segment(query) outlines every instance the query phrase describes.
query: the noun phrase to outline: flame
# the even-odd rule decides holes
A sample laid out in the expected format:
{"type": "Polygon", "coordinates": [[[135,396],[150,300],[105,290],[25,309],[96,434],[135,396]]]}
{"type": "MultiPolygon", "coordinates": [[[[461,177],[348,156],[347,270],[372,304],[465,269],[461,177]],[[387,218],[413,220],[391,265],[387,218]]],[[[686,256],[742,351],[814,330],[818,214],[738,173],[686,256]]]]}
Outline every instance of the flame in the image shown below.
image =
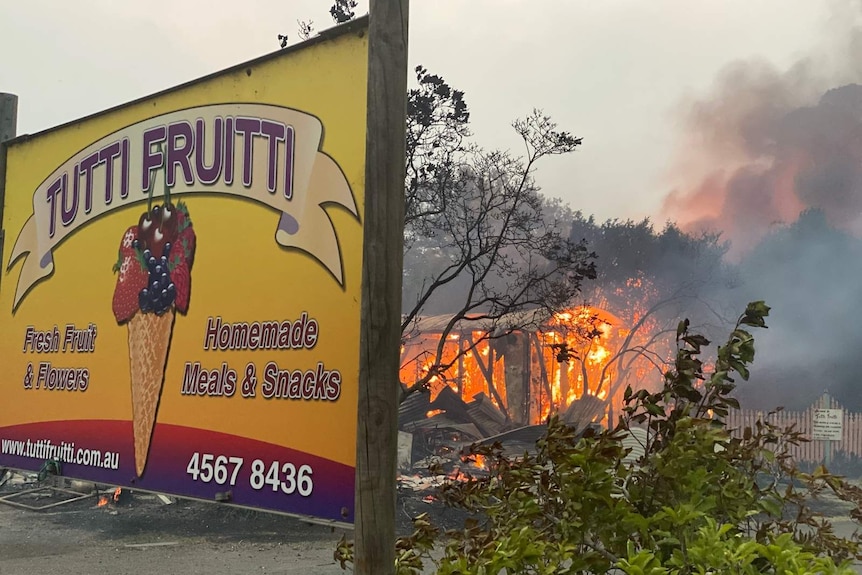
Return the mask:
{"type": "MultiPolygon", "coordinates": [[[[529,333],[519,332],[521,339],[489,337],[488,332],[477,330],[447,335],[440,346],[441,333],[420,334],[407,341],[402,352],[401,382],[407,385],[425,378],[428,382],[431,402],[447,386],[468,403],[480,392],[494,405],[501,409],[508,409],[510,399],[526,397],[530,403],[520,416],[529,418],[523,423],[540,423],[552,413],[564,411],[574,402],[588,395],[613,405],[621,405],[625,384],[637,385],[654,368],[645,360],[638,360],[634,354],[623,354],[621,347],[625,343],[630,349],[650,343],[648,335],[654,333],[655,321],[647,316],[634,333],[625,324],[636,325],[632,318],[644,318],[648,309],[645,304],[653,289],[648,280],[635,276],[617,290],[620,294],[597,298],[601,306],[608,307],[611,296],[617,301],[630,296],[630,308],[624,310],[625,322],[600,307],[581,305],[554,314],[541,329],[529,333]],[[526,394],[520,386],[519,381],[528,381],[529,388],[526,394]],[[624,375],[626,381],[617,381],[624,375]]],[[[440,412],[431,409],[425,415],[432,417],[440,412]]],[[[509,410],[508,416],[515,416],[514,410],[509,410]]]]}
{"type": "Polygon", "coordinates": [[[109,501],[107,497],[103,496],[98,500],[97,507],[102,507],[108,504],[109,501]]]}
{"type": "MultiPolygon", "coordinates": [[[[545,354],[545,361],[552,364],[551,400],[555,407],[562,410],[573,402],[587,394],[596,394],[601,399],[607,399],[607,388],[614,376],[614,370],[608,364],[614,356],[613,348],[624,338],[618,336],[620,331],[614,327],[619,322],[602,310],[584,305],[554,315],[551,322],[553,329],[544,332],[544,343],[553,351],[545,354]],[[559,361],[560,352],[566,352],[569,361],[559,361]]],[[[544,406],[540,412],[542,420],[550,414],[551,406],[544,406]]]]}
{"type": "Polygon", "coordinates": [[[429,418],[433,417],[436,415],[444,413],[444,410],[440,409],[434,409],[436,410],[431,410],[426,413],[426,417],[429,418]]]}
{"type": "Polygon", "coordinates": [[[610,351],[599,342],[598,342],[594,349],[589,352],[587,358],[591,362],[597,364],[603,364],[611,355],[610,351]]]}
{"type": "Polygon", "coordinates": [[[446,475],[446,479],[452,481],[458,481],[465,482],[471,480],[471,476],[462,472],[460,468],[455,468],[453,471],[446,475]]]}
{"type": "Polygon", "coordinates": [[[475,454],[473,462],[474,466],[481,469],[486,469],[486,457],[481,454],[475,454]]]}
{"type": "Polygon", "coordinates": [[[575,375],[575,361],[569,361],[566,372],[567,376],[568,385],[566,397],[566,405],[570,404],[578,398],[578,391],[575,387],[576,382],[577,383],[583,384],[582,376],[578,375],[575,375]]]}

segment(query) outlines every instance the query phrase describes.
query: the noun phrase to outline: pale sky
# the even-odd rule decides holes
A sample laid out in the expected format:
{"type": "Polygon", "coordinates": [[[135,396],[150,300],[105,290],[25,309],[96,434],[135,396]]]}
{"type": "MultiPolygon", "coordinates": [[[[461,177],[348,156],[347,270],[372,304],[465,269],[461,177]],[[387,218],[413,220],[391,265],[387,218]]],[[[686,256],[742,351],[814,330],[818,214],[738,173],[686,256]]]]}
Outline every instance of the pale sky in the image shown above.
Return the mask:
{"type": "MultiPolygon", "coordinates": [[[[539,166],[538,179],[546,194],[563,198],[573,207],[602,218],[656,216],[671,185],[667,173],[674,165],[685,103],[709,94],[720,70],[736,60],[762,60],[782,71],[812,53],[831,58],[830,50],[841,50],[835,39],[848,27],[848,10],[859,10],[858,0],[415,0],[411,1],[410,66],[421,64],[466,93],[476,140],[480,145],[521,151],[509,123],[537,106],[553,117],[562,128],[584,138],[583,148],[574,155],[547,160],[539,166]]],[[[19,94],[19,134],[32,133],[185,82],[278,49],[277,34],[287,32],[294,42],[298,19],[312,19],[319,30],[330,26],[329,0],[147,0],[0,0],[0,90],[19,94]]],[[[367,1],[360,2],[359,13],[367,12],[367,1]]]]}

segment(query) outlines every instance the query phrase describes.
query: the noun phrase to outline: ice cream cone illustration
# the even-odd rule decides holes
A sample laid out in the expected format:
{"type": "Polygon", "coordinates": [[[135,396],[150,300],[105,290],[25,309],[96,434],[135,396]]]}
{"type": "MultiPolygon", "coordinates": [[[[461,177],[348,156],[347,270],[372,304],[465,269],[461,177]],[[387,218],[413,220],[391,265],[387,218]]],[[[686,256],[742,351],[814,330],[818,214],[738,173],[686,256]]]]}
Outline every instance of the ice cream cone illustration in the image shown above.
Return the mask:
{"type": "Polygon", "coordinates": [[[128,337],[130,364],[136,473],[141,476],[145,466],[161,393],[175,314],[173,310],[169,310],[160,316],[150,313],[136,313],[128,322],[128,337]]]}
{"type": "Polygon", "coordinates": [[[140,218],[138,225],[129,228],[124,234],[114,270],[119,273],[113,299],[113,312],[119,324],[127,323],[136,474],[141,477],[146,466],[165,376],[176,312],[187,313],[190,295],[190,270],[194,259],[195,235],[186,206],[181,201],[175,206],[171,203],[169,191],[166,187],[164,204],[150,207],[140,218]]]}

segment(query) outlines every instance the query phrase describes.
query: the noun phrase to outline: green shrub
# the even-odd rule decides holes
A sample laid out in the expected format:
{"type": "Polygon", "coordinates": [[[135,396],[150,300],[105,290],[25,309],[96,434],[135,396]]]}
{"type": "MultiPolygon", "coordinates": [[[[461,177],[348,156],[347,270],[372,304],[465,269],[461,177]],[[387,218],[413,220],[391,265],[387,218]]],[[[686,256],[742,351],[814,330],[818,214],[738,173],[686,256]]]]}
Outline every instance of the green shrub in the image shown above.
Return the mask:
{"type": "MultiPolygon", "coordinates": [[[[504,456],[500,445],[472,449],[468,456],[483,454],[490,470],[489,476],[447,482],[440,493],[446,504],[475,512],[483,519],[467,521],[463,529],[441,532],[423,515],[416,519],[413,535],[399,539],[396,570],[399,575],[419,574],[430,564],[438,575],[546,575],[624,573],[631,575],[744,574],[853,574],[849,561],[860,556],[859,539],[836,537],[829,522],[809,509],[809,499],[825,489],[854,505],[853,518],[860,518],[861,491],[819,467],[808,474],[797,470],[786,449],[801,439],[797,431],[779,429],[763,421],[734,439],[723,422],[729,410],[738,407],[731,394],[736,385],[733,377],[748,378],[748,369],[755,357],[754,339],[747,328],[764,328],[769,309],[762,301],[749,304],[725,344],[718,348],[714,368],[707,373],[700,356],[710,342],[700,335],[690,333],[688,321],[681,322],[677,331],[678,350],[673,369],[666,373],[662,389],[656,393],[626,390],[624,414],[614,430],[578,432],[552,417],[535,453],[512,459],[504,456]],[[636,424],[650,430],[642,458],[627,464],[622,439],[636,424]]],[[[352,561],[352,547],[344,541],[336,553],[343,566],[352,561]]]]}

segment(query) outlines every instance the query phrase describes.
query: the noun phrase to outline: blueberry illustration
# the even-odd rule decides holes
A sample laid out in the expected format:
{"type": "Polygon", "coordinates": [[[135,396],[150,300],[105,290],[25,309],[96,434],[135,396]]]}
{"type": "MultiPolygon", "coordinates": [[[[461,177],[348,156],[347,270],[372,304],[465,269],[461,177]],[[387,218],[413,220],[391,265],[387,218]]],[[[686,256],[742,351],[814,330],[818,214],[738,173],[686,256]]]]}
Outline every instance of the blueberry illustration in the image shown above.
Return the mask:
{"type": "Polygon", "coordinates": [[[139,306],[142,311],[146,311],[150,306],[150,300],[148,291],[145,287],[139,294],[139,306]]]}

